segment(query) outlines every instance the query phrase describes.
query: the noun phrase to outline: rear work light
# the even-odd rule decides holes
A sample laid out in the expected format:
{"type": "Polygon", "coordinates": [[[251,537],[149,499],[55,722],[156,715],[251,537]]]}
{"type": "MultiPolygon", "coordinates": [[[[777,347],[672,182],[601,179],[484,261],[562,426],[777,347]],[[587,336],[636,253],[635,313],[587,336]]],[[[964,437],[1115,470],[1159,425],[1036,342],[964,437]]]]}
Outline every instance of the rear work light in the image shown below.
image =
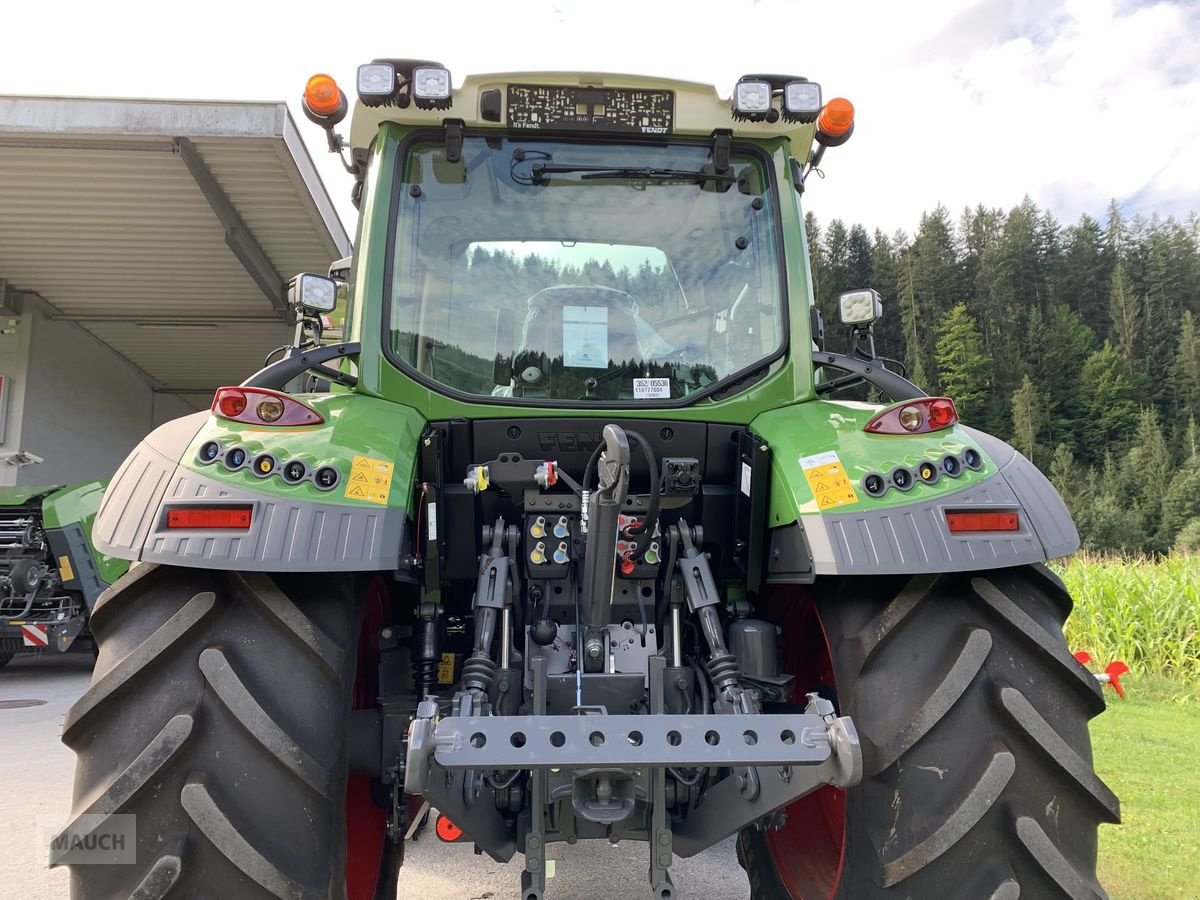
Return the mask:
{"type": "Polygon", "coordinates": [[[300,426],[321,424],[325,421],[317,411],[286,394],[262,388],[234,387],[222,387],[217,390],[212,406],[213,412],[227,419],[259,426],[300,426]]]}
{"type": "Polygon", "coordinates": [[[452,89],[450,71],[439,66],[416,66],[411,72],[411,86],[412,96],[419,109],[449,109],[452,103],[452,89]]]}
{"type": "Polygon", "coordinates": [[[208,507],[193,506],[176,508],[168,510],[167,527],[173,529],[225,529],[246,530],[250,528],[252,516],[252,506],[230,506],[208,507]]]}
{"type": "Polygon", "coordinates": [[[1019,515],[1016,511],[947,510],[945,514],[950,533],[995,532],[1014,532],[1020,530],[1019,515]]]}
{"type": "Polygon", "coordinates": [[[928,433],[948,428],[959,421],[958,414],[952,399],[944,397],[914,399],[892,407],[879,413],[863,427],[866,432],[874,434],[897,435],[928,433]]]}

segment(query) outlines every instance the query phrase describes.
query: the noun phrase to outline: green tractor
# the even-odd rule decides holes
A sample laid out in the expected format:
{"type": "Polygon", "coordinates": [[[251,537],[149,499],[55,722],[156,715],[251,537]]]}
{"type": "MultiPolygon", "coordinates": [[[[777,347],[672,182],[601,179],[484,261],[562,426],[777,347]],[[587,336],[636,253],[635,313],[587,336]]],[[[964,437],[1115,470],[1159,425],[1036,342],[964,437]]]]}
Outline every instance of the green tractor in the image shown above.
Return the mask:
{"type": "Polygon", "coordinates": [[[102,592],[129,569],[128,561],[99,554],[91,544],[90,531],[105,488],[104,480],[65,486],[0,488],[0,669],[20,652],[67,651],[79,636],[88,636],[88,616],[102,592]]]}
{"type": "Polygon", "coordinates": [[[71,864],[74,898],[395,898],[403,847],[434,809],[437,835],[504,862],[523,853],[522,898],[549,897],[547,845],[588,840],[647,842],[649,895],[674,898],[670,865],[734,836],[753,898],[1104,897],[1095,873],[1098,823],[1118,821],[1118,801],[1093,772],[1087,722],[1105,707],[1097,682],[1069,653],[1061,633],[1072,599],[1045,562],[1079,545],[1065,505],[1038,470],[1006,443],[960,423],[952,400],[927,395],[875,356],[871,331],[879,296],[857,284],[840,299],[847,346],[828,350],[814,306],[800,195],[826,151],[851,136],[853,107],[800,77],[746,75],[728,100],[706,85],[637,77],[566,73],[471,76],[454,90],[448,70],[433,62],[381,59],[360,67],[349,139],[334,131],[351,104],[328,75],[309,80],[304,108],[352,173],[360,221],[354,258],[292,282],[298,338],[282,359],[215,395],[212,408],[155,429],[115,474],[94,527],[99,549],[138,563],[101,598],[92,618],[100,649],[92,685],[65,719],[64,740],[78,755],[73,818],[55,846],[80,848],[124,814],[136,814],[136,864],[71,864]],[[323,339],[321,319],[346,297],[341,336],[323,339]]]}

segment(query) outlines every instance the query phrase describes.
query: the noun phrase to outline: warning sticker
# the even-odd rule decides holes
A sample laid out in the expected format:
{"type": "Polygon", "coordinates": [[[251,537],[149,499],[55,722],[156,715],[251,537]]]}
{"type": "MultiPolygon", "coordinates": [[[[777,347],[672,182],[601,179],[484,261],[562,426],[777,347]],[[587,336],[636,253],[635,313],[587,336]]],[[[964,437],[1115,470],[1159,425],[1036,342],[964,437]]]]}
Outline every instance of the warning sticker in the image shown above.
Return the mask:
{"type": "Polygon", "coordinates": [[[857,502],[858,498],[836,452],[830,451],[825,453],[800,458],[799,462],[819,508],[823,510],[857,502]]]}
{"type": "Polygon", "coordinates": [[[437,683],[442,684],[452,684],[455,680],[455,673],[456,663],[455,654],[443,651],[437,669],[437,683]]]}
{"type": "Polygon", "coordinates": [[[75,577],[73,571],[70,560],[65,554],[58,557],[60,579],[64,582],[68,582],[73,581],[75,577]]]}
{"type": "Polygon", "coordinates": [[[382,504],[387,503],[390,492],[394,465],[390,462],[363,456],[354,456],[344,494],[346,498],[382,504]]]}

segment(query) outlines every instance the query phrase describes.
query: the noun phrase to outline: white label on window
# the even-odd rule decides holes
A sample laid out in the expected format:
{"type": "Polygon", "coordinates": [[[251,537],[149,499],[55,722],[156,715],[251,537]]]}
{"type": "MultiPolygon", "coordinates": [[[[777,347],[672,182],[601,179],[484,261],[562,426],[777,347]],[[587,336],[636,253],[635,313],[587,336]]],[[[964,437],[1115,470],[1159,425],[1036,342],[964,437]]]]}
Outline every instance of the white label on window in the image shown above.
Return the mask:
{"type": "Polygon", "coordinates": [[[741,478],[740,489],[743,494],[749,497],[751,488],[751,466],[747,463],[743,462],[741,465],[741,478]]]}
{"type": "Polygon", "coordinates": [[[601,306],[590,307],[564,306],[562,316],[563,338],[563,365],[567,367],[583,367],[605,369],[609,364],[608,341],[608,308],[601,306]]]}
{"type": "Polygon", "coordinates": [[[670,399],[670,378],[633,378],[635,399],[670,399]]]}
{"type": "Polygon", "coordinates": [[[438,538],[437,504],[433,502],[427,503],[427,539],[435,542],[438,538]]]}

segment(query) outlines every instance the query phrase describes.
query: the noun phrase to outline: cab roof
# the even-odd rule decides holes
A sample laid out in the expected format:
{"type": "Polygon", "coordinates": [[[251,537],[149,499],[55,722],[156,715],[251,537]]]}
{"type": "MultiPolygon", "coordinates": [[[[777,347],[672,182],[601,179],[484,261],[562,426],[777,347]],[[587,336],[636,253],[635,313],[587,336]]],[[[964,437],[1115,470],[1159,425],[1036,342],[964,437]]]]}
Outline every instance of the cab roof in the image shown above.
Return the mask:
{"type": "MultiPolygon", "coordinates": [[[[451,93],[449,109],[420,109],[414,102],[403,109],[393,105],[369,107],[360,100],[354,101],[350,139],[352,148],[368,148],[383,123],[392,122],[407,126],[441,127],[447,120],[460,120],[468,128],[506,128],[508,119],[508,86],[558,86],[590,88],[622,88],[646,91],[671,91],[674,96],[672,126],[667,133],[671,135],[710,136],[716,131],[730,131],[734,138],[764,139],[786,137],[791,141],[793,155],[806,159],[813,140],[815,125],[785,121],[782,117],[773,122],[749,121],[735,117],[730,98],[721,98],[715,86],[689,81],[624,74],[562,71],[556,72],[518,72],[469,75],[451,93]],[[482,106],[486,92],[498,91],[500,106],[499,120],[485,118],[482,106]]],[[[576,127],[571,130],[574,135],[613,133],[602,128],[591,130],[576,127]]],[[[637,132],[624,132],[634,138],[637,132]]]]}

